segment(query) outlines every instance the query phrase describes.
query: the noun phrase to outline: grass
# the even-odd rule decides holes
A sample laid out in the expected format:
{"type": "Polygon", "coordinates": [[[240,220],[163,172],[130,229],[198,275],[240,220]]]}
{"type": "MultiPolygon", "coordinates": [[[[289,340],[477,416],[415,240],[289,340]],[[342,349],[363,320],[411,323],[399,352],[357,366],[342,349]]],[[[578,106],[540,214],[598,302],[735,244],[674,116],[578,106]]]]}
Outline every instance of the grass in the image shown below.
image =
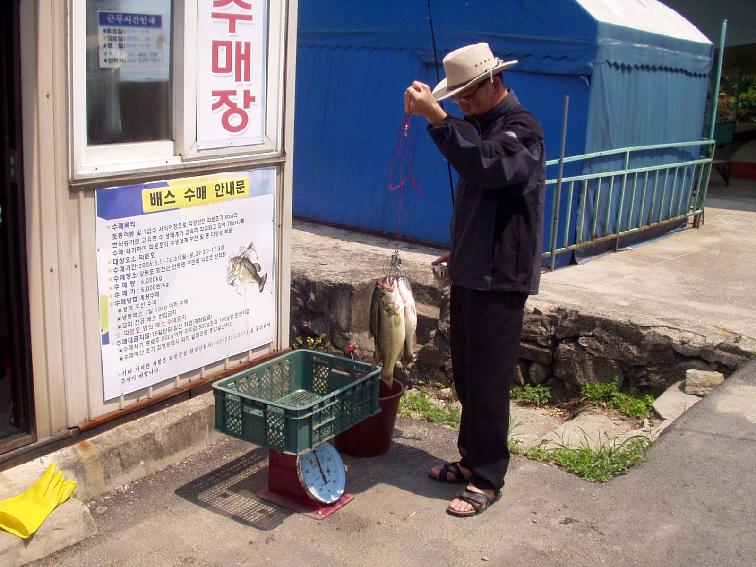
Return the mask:
{"type": "Polygon", "coordinates": [[[421,391],[408,391],[400,400],[398,415],[405,417],[413,417],[418,414],[422,419],[431,422],[451,426],[458,429],[460,425],[461,411],[447,404],[445,405],[439,405],[421,391]]]}
{"type": "MultiPolygon", "coordinates": [[[[606,441],[595,447],[590,446],[586,437],[579,447],[575,448],[560,444],[548,446],[543,442],[538,446],[525,450],[521,441],[513,438],[512,433],[522,424],[510,416],[508,426],[510,435],[508,442],[510,453],[522,455],[533,460],[555,464],[568,471],[592,482],[605,482],[618,475],[625,473],[629,468],[645,459],[650,442],[648,438],[641,436],[632,437],[619,444],[616,439],[606,441]]],[[[461,412],[447,403],[440,405],[421,390],[407,392],[400,400],[398,415],[403,417],[420,418],[430,422],[446,425],[458,429],[460,425],[461,412]]],[[[650,405],[647,400],[634,398],[618,392],[615,384],[597,383],[586,384],[587,388],[583,393],[584,399],[596,405],[611,405],[621,411],[627,397],[642,403],[644,415],[650,405]]],[[[541,388],[531,387],[530,403],[543,406],[544,392],[551,397],[547,387],[541,388]],[[540,395],[532,395],[534,389],[540,395]]]]}
{"type": "Polygon", "coordinates": [[[552,448],[546,447],[543,443],[526,451],[525,455],[529,458],[539,461],[553,463],[578,476],[592,482],[605,482],[616,476],[624,473],[633,465],[644,460],[650,443],[648,437],[636,436],[628,439],[621,444],[617,444],[616,440],[606,442],[595,448],[591,448],[585,440],[580,447],[572,448],[560,444],[552,448]]]}
{"type": "Polygon", "coordinates": [[[325,334],[322,334],[318,337],[308,336],[303,339],[300,335],[294,339],[293,350],[301,349],[305,349],[324,352],[328,352],[332,349],[330,342],[325,334]]]}
{"type": "Polygon", "coordinates": [[[645,395],[641,397],[636,397],[620,392],[616,380],[609,382],[589,382],[582,385],[581,390],[583,400],[590,403],[595,406],[606,406],[611,407],[625,415],[639,420],[646,417],[654,401],[653,397],[649,395],[645,395]]]}
{"type": "Polygon", "coordinates": [[[539,407],[546,405],[551,401],[551,392],[549,387],[544,385],[531,385],[527,384],[523,386],[515,386],[510,389],[510,398],[521,402],[539,407]]]}
{"type": "MultiPolygon", "coordinates": [[[[459,430],[461,415],[461,411],[447,404],[440,406],[420,390],[415,392],[407,392],[400,400],[398,415],[405,417],[414,417],[418,416],[426,421],[447,425],[459,430]]],[[[512,438],[510,433],[522,424],[517,421],[510,415],[508,430],[510,434],[508,441],[509,450],[513,454],[522,454],[521,441],[512,438]]]]}
{"type": "Polygon", "coordinates": [[[509,418],[508,433],[508,448],[511,454],[523,454],[523,449],[521,441],[512,437],[513,431],[519,427],[522,423],[515,420],[510,414],[509,418]]]}

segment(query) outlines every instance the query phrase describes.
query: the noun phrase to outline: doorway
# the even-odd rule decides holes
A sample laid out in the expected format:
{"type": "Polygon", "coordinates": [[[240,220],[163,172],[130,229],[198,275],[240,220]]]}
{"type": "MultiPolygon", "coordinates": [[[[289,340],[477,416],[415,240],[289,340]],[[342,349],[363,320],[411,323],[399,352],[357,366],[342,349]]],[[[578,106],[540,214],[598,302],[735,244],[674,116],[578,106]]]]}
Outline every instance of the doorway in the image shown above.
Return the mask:
{"type": "Polygon", "coordinates": [[[33,400],[26,253],[24,194],[22,152],[21,73],[19,21],[20,0],[0,2],[0,110],[0,455],[34,441],[33,400]]]}

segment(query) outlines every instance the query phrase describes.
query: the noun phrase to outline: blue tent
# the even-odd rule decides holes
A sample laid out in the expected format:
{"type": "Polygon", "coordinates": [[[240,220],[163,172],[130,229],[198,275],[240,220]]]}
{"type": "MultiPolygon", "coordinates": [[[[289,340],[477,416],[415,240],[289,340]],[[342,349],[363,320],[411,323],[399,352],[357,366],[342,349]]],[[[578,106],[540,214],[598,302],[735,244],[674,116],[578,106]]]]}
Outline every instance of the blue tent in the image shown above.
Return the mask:
{"type": "MultiPolygon", "coordinates": [[[[299,16],[295,126],[293,213],[298,217],[388,233],[397,230],[398,192],[389,190],[389,164],[400,140],[403,91],[415,78],[433,86],[444,73],[440,63],[445,53],[464,45],[485,40],[501,59],[517,59],[520,63],[505,73],[505,83],[514,89],[524,105],[542,120],[549,160],[559,156],[564,95],[570,96],[569,129],[566,156],[621,147],[701,139],[713,45],[685,19],[655,0],[514,0],[507,2],[488,0],[435,0],[432,5],[433,38],[427,2],[400,0],[360,3],[337,0],[310,0],[300,3],[299,16]],[[437,66],[433,48],[434,38],[437,49],[437,66]]],[[[399,225],[403,236],[447,244],[451,200],[446,165],[425,131],[425,120],[413,117],[410,128],[414,177],[422,189],[423,197],[405,185],[399,225]]],[[[447,112],[458,113],[457,105],[446,103],[447,112]]],[[[599,167],[622,166],[605,160],[599,167]]]]}

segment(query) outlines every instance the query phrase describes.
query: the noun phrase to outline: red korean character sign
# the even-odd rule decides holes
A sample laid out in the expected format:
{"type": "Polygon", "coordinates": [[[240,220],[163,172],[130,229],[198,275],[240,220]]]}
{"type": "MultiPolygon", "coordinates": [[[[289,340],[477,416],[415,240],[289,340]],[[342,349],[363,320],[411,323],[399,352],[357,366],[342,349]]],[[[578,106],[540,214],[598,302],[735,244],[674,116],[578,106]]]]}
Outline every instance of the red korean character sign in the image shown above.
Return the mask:
{"type": "Polygon", "coordinates": [[[199,150],[206,149],[261,144],[264,139],[264,126],[266,85],[265,34],[267,26],[266,0],[198,0],[197,42],[197,145],[199,150]]]}

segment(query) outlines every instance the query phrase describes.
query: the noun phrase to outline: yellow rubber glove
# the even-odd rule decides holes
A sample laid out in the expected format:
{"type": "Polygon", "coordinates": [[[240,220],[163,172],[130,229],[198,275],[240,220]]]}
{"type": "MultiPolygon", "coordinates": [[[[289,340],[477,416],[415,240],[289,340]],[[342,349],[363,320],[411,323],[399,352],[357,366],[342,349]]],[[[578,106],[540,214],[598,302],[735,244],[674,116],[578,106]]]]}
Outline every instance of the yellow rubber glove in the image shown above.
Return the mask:
{"type": "Polygon", "coordinates": [[[23,493],[17,496],[0,501],[0,528],[20,537],[26,539],[36,532],[48,515],[59,505],[70,497],[76,485],[76,481],[63,479],[62,471],[55,471],[56,466],[52,463],[37,481],[23,493]]]}

